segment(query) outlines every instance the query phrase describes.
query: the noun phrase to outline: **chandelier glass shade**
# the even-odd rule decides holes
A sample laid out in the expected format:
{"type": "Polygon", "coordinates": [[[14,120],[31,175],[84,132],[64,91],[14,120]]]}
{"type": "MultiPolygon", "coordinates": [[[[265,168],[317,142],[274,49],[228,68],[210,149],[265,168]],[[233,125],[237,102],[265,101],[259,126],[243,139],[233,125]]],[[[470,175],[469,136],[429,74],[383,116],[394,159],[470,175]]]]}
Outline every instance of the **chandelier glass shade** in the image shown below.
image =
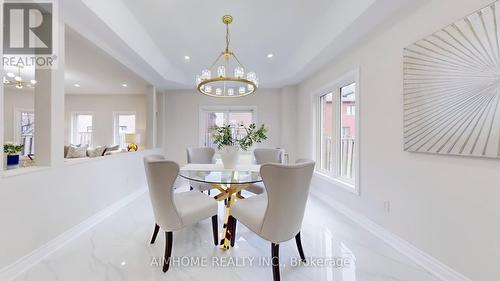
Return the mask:
{"type": "Polygon", "coordinates": [[[222,53],[218,56],[214,62],[209,68],[202,70],[201,75],[196,75],[196,85],[199,92],[206,95],[214,97],[240,97],[252,94],[257,90],[259,82],[255,72],[246,72],[246,68],[242,64],[234,53],[229,48],[230,39],[229,26],[232,22],[233,18],[229,15],[226,15],[221,19],[226,26],[226,47],[222,53]]]}

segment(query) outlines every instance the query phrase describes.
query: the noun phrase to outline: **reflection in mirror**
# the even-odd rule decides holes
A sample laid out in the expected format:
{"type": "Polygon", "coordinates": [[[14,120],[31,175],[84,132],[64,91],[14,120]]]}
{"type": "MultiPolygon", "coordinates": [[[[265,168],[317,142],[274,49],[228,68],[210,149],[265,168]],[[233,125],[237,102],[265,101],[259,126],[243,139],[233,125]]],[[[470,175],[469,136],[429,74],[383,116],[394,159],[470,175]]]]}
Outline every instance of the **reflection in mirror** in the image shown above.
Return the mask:
{"type": "Polygon", "coordinates": [[[34,89],[35,85],[34,69],[27,67],[5,67],[3,75],[4,91],[3,126],[4,126],[4,144],[10,145],[9,153],[4,158],[4,169],[14,169],[31,166],[35,163],[29,157],[33,158],[35,151],[34,141],[35,137],[34,89]],[[15,161],[17,157],[19,160],[15,161]]]}
{"type": "Polygon", "coordinates": [[[335,266],[330,266],[324,267],[322,280],[331,281],[356,281],[356,257],[346,244],[335,239],[330,229],[324,227],[323,232],[323,258],[329,262],[329,263],[334,262],[335,266]]]}

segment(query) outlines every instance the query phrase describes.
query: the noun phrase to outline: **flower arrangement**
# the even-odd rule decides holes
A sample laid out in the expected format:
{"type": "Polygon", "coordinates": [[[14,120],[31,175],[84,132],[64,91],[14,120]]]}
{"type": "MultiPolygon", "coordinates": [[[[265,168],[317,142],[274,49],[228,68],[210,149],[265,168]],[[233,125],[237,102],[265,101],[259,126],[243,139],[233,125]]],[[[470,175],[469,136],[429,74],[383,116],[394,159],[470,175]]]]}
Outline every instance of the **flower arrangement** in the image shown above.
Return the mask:
{"type": "Polygon", "coordinates": [[[22,152],[24,145],[19,144],[11,142],[6,142],[4,145],[4,153],[6,153],[8,155],[17,155],[21,152],[22,152]]]}
{"type": "Polygon", "coordinates": [[[238,139],[238,134],[234,132],[230,125],[219,126],[215,126],[212,133],[213,143],[217,145],[219,149],[225,146],[238,146],[242,149],[246,151],[255,143],[261,143],[262,141],[267,139],[267,132],[268,130],[263,123],[258,129],[255,123],[253,123],[246,127],[240,124],[239,129],[244,129],[246,133],[242,138],[238,139]]]}

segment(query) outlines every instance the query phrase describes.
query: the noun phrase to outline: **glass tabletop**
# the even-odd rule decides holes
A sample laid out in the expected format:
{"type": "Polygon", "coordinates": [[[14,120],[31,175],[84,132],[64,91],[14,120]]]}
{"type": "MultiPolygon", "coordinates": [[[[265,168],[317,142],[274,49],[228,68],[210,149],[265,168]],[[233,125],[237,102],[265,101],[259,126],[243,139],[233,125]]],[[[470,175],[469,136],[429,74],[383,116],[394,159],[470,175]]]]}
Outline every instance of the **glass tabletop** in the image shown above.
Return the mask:
{"type": "Polygon", "coordinates": [[[262,179],[257,165],[240,166],[235,169],[225,169],[220,165],[189,164],[183,167],[182,167],[179,173],[180,176],[189,180],[205,183],[216,184],[248,184],[262,182],[262,179]]]}

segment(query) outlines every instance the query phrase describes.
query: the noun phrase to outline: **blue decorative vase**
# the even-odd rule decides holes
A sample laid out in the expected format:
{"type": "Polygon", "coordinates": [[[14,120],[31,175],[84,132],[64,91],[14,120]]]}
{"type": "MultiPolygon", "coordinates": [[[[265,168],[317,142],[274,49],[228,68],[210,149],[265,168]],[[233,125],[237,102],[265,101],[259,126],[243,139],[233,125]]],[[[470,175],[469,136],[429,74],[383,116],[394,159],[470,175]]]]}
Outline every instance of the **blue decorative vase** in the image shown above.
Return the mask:
{"type": "Polygon", "coordinates": [[[19,167],[19,163],[20,157],[19,155],[7,155],[7,170],[14,169],[20,168],[19,167]]]}

